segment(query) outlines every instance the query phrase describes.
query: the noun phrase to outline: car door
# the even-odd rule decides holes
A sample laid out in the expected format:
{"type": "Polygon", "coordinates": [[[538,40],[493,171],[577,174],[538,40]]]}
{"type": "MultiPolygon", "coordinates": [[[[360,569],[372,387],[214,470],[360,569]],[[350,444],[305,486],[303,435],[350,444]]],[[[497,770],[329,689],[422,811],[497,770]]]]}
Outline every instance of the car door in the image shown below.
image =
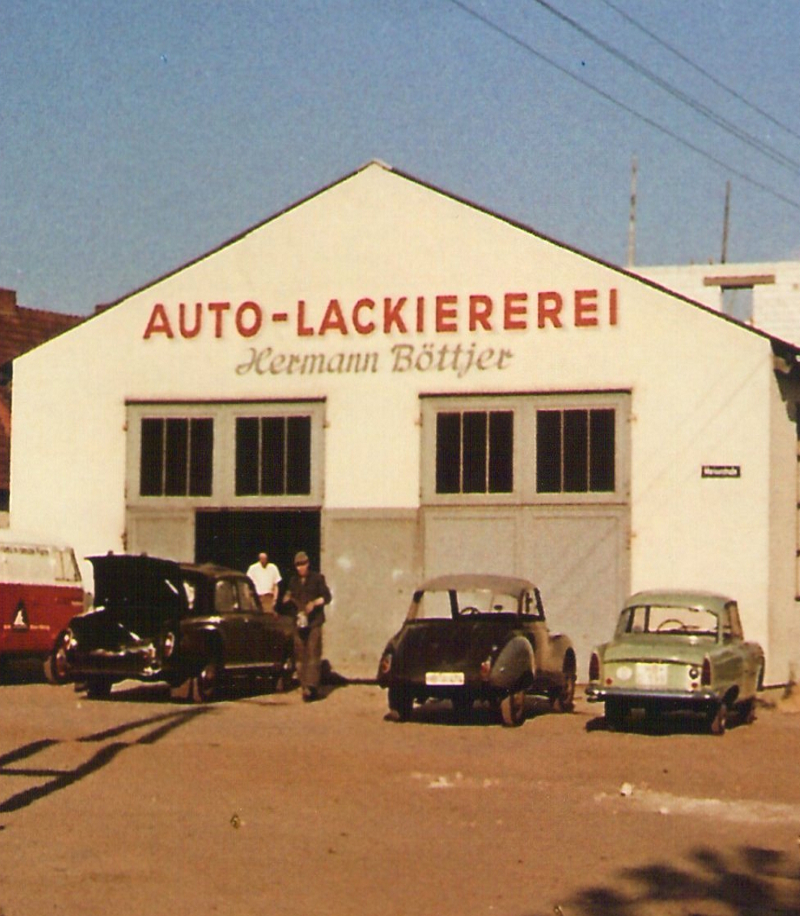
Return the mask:
{"type": "Polygon", "coordinates": [[[265,613],[249,580],[242,579],[237,582],[239,593],[239,605],[247,619],[249,654],[251,662],[258,665],[281,666],[287,652],[287,644],[291,630],[291,621],[275,613],[265,613]]]}
{"type": "Polygon", "coordinates": [[[248,626],[250,616],[242,610],[236,580],[228,578],[221,578],[216,581],[214,600],[216,613],[219,617],[219,624],[225,648],[224,665],[231,669],[249,665],[254,660],[255,650],[251,644],[248,626]]]}

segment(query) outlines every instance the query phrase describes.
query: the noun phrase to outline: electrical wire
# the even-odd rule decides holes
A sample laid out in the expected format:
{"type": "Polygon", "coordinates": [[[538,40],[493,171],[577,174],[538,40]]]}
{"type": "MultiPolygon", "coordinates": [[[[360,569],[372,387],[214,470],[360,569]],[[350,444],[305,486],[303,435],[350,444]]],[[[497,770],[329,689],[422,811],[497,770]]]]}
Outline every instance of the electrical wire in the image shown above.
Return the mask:
{"type": "Polygon", "coordinates": [[[800,210],[800,202],[778,191],[739,169],[730,165],[711,153],[698,146],[655,120],[623,102],[539,51],[533,46],[460,0],[447,0],[454,6],[535,57],[611,104],[672,139],[750,185],[795,209],[800,210]]]}
{"type": "Polygon", "coordinates": [[[800,139],[800,133],[781,121],[734,89],[730,87],[685,55],[681,51],[641,24],[634,18],[609,0],[601,0],[607,7],[611,9],[633,26],[718,87],[772,124],[795,138],[800,139]]]}

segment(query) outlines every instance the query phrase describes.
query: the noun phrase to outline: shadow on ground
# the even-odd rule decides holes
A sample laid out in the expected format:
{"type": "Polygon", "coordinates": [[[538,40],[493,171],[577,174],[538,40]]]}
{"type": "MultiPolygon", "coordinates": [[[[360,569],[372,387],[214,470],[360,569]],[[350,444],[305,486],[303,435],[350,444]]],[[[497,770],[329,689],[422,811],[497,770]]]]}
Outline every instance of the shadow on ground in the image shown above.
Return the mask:
{"type": "Polygon", "coordinates": [[[570,899],[557,902],[549,912],[564,916],[645,916],[656,911],[684,916],[795,916],[800,913],[800,864],[796,855],[770,849],[746,846],[727,857],[707,847],[695,848],[685,866],[656,863],[620,870],[618,877],[620,886],[596,886],[585,888],[570,899]]]}

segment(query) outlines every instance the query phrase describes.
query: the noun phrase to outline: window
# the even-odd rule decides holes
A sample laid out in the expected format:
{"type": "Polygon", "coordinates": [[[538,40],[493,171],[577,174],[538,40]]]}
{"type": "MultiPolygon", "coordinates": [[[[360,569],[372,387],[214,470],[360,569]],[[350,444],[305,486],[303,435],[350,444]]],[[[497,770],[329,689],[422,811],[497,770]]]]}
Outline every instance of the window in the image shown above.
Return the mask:
{"type": "Polygon", "coordinates": [[[751,323],[753,319],[753,298],[754,290],[753,286],[721,286],[721,300],[723,313],[743,323],[751,323]]]}
{"type": "Polygon", "coordinates": [[[615,488],[615,410],[603,408],[597,409],[537,410],[536,433],[536,488],[538,493],[564,493],[613,492],[615,488]]]}
{"type": "Polygon", "coordinates": [[[473,493],[510,493],[513,489],[513,450],[514,416],[512,411],[481,411],[439,412],[436,416],[436,492],[442,494],[473,493]]]}
{"type": "Polygon", "coordinates": [[[311,493],[311,416],[269,416],[265,417],[237,417],[235,427],[235,491],[237,496],[270,495],[306,495],[311,493]]]}
{"type": "Polygon", "coordinates": [[[209,418],[141,418],[140,471],[140,496],[210,496],[212,492],[213,462],[213,420],[209,418]]]}

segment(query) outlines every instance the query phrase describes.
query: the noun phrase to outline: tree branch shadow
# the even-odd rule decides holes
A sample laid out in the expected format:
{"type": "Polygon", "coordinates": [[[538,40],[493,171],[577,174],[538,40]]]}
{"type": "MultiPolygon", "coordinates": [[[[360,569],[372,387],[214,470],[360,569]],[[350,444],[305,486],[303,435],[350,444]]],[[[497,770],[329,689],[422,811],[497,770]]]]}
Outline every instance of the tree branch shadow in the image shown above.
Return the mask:
{"type": "Polygon", "coordinates": [[[621,870],[619,876],[626,889],[604,886],[590,887],[582,890],[570,900],[561,902],[553,910],[566,916],[645,916],[654,912],[654,906],[660,905],[657,911],[684,916],[705,916],[711,904],[715,916],[721,912],[728,916],[798,916],[800,912],[800,859],[777,850],[746,846],[727,856],[705,846],[693,850],[685,868],[656,863],[621,870]]]}

